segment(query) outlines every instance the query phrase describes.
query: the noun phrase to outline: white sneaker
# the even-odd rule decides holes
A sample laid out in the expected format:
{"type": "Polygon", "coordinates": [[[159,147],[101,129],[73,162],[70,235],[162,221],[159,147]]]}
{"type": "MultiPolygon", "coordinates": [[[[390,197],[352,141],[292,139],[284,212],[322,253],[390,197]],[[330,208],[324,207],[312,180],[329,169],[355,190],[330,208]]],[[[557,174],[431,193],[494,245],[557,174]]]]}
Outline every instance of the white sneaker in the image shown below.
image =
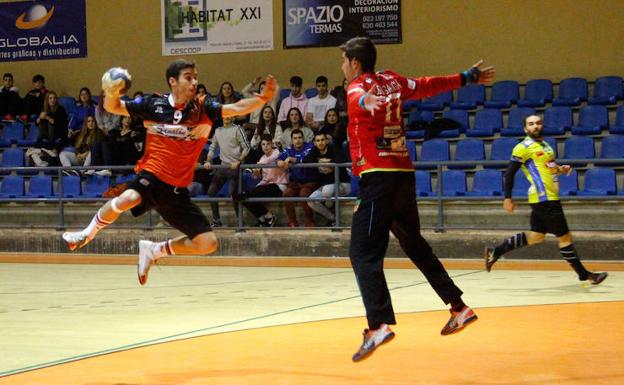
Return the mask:
{"type": "Polygon", "coordinates": [[[106,169],[103,170],[95,171],[95,175],[96,174],[100,176],[112,176],[112,172],[110,170],[106,169]]]}
{"type": "Polygon", "coordinates": [[[143,285],[147,282],[148,274],[151,266],[154,262],[155,258],[154,257],[155,252],[154,247],[155,243],[147,240],[139,240],[139,255],[137,271],[138,273],[138,279],[140,284],[143,285]]]}
{"type": "Polygon", "coordinates": [[[66,243],[68,247],[71,251],[81,248],[90,242],[90,240],[87,235],[82,232],[66,232],[61,236],[66,243]]]}

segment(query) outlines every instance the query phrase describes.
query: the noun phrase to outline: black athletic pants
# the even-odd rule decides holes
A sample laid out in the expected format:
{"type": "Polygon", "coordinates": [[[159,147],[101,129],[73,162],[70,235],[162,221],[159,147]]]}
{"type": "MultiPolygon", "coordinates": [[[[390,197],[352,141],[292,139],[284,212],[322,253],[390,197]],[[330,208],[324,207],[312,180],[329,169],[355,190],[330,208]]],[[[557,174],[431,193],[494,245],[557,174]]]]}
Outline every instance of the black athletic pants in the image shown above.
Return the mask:
{"type": "Polygon", "coordinates": [[[350,257],[366,310],[369,328],[376,329],[381,323],[396,324],[390,296],[383,269],[383,263],[389,240],[389,230],[397,237],[403,250],[413,263],[419,268],[435,291],[446,304],[461,298],[462,292],[454,283],[420,232],[420,226],[415,191],[415,177],[413,172],[371,172],[362,175],[358,199],[359,205],[353,215],[351,234],[350,257]]]}

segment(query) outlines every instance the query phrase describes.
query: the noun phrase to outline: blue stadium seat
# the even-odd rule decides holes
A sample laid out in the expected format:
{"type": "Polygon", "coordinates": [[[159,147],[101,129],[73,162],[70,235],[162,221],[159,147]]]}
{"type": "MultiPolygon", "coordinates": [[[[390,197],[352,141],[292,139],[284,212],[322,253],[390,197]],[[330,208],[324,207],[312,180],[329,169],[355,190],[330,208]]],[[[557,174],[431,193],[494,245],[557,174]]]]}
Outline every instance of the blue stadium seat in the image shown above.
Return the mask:
{"type": "Polygon", "coordinates": [[[410,99],[404,101],[401,106],[403,111],[403,112],[407,113],[412,111],[413,109],[417,109],[418,105],[421,103],[421,99],[410,99]]]}
{"type": "Polygon", "coordinates": [[[17,198],[15,199],[23,198],[25,189],[24,182],[24,177],[19,175],[7,175],[2,178],[0,185],[0,198],[17,198]]]}
{"type": "MultiPolygon", "coordinates": [[[[601,149],[600,156],[601,159],[613,159],[615,158],[624,159],[624,135],[611,135],[603,138],[601,145],[601,149]]],[[[624,165],[624,164],[613,163],[611,164],[600,164],[603,166],[611,165],[614,166],[620,166],[624,165]]]]}
{"type": "Polygon", "coordinates": [[[109,188],[110,182],[110,176],[89,175],[86,179],[85,189],[82,195],[89,198],[102,197],[102,194],[109,188]]]}
{"type": "Polygon", "coordinates": [[[557,141],[555,138],[551,137],[544,137],[544,141],[548,143],[552,148],[553,149],[555,158],[559,157],[558,156],[558,146],[557,141]]]}
{"type": "Polygon", "coordinates": [[[518,101],[518,106],[523,107],[543,107],[548,102],[552,102],[553,96],[552,81],[547,79],[535,79],[528,81],[524,89],[524,98],[519,100],[518,101]]]}
{"type": "Polygon", "coordinates": [[[26,192],[25,196],[29,198],[49,198],[53,197],[53,188],[52,177],[49,175],[35,175],[30,178],[29,183],[28,191],[26,192]]]}
{"type": "Polygon", "coordinates": [[[572,127],[571,131],[573,135],[599,135],[603,129],[608,128],[609,124],[608,112],[606,107],[601,105],[590,105],[581,109],[579,116],[579,120],[578,125],[572,127]]]}
{"type": "Polygon", "coordinates": [[[563,174],[559,175],[559,196],[571,196],[578,195],[579,190],[578,181],[578,175],[577,171],[573,169],[569,175],[563,174]]]}
{"type": "Polygon", "coordinates": [[[420,171],[415,171],[415,177],[416,183],[415,187],[416,191],[416,197],[424,197],[433,195],[431,187],[431,177],[429,171],[422,171],[418,170],[420,171]]]}
{"type": "MultiPolygon", "coordinates": [[[[450,160],[450,151],[449,144],[447,141],[439,139],[433,139],[424,142],[422,146],[421,153],[421,161],[445,161],[450,160]]],[[[427,169],[432,169],[436,166],[426,166],[418,165],[418,161],[417,163],[416,168],[427,169]]]]}
{"type": "Polygon", "coordinates": [[[467,190],[466,185],[466,175],[464,171],[456,170],[448,170],[442,172],[442,181],[443,185],[442,188],[444,196],[461,196],[465,195],[467,190]]]}
{"type": "MultiPolygon", "coordinates": [[[[20,148],[7,148],[2,153],[2,160],[0,164],[0,167],[4,168],[13,167],[25,167],[24,150],[20,148]]],[[[2,175],[11,173],[8,171],[0,171],[2,175]]]]}
{"type": "Polygon", "coordinates": [[[609,131],[610,134],[624,134],[624,105],[620,105],[617,109],[616,112],[615,121],[614,125],[610,126],[609,131]]]}
{"type": "Polygon", "coordinates": [[[515,197],[516,196],[526,197],[528,194],[528,190],[531,185],[523,172],[519,170],[514,176],[514,183],[512,191],[512,195],[515,197]]]}
{"type": "Polygon", "coordinates": [[[309,88],[304,91],[305,96],[309,99],[318,95],[318,91],[316,87],[311,87],[313,88],[309,88]]]}
{"type": "Polygon", "coordinates": [[[604,76],[596,79],[593,96],[588,99],[588,104],[611,105],[624,98],[624,90],[622,82],[622,77],[618,76],[604,76]]]}
{"type": "MultiPolygon", "coordinates": [[[[81,182],[81,177],[74,175],[63,175],[62,178],[63,197],[68,198],[78,198],[82,195],[81,193],[82,189],[81,182]]],[[[59,197],[61,188],[59,182],[55,192],[55,196],[59,197]]]]}
{"type": "Polygon", "coordinates": [[[503,194],[502,175],[500,171],[494,170],[479,170],[474,174],[472,191],[466,194],[470,196],[500,196],[503,194]]]}
{"type": "Polygon", "coordinates": [[[552,101],[552,106],[578,106],[588,98],[588,86],[586,78],[575,77],[563,79],[560,83],[558,90],[558,97],[552,101]]]}
{"type": "Polygon", "coordinates": [[[23,124],[17,121],[15,121],[10,123],[6,124],[2,127],[2,136],[0,139],[0,147],[9,147],[13,144],[17,144],[19,140],[23,140],[24,136],[24,128],[23,124]]]}
{"type": "Polygon", "coordinates": [[[615,195],[617,191],[616,182],[616,175],[614,170],[606,167],[597,167],[590,169],[585,172],[583,189],[579,193],[579,195],[590,196],[596,196],[615,195]]]}
{"type": "MultiPolygon", "coordinates": [[[[434,118],[434,113],[431,111],[422,111],[415,109],[410,112],[408,117],[407,126],[409,127],[415,124],[416,122],[420,121],[431,122],[434,118]]],[[[424,138],[425,130],[415,130],[409,129],[411,130],[406,131],[406,139],[420,139],[424,138]]]]}
{"type": "MultiPolygon", "coordinates": [[[[517,139],[513,138],[498,138],[492,141],[490,156],[489,160],[504,161],[509,161],[514,147],[519,143],[517,139]]],[[[506,168],[507,166],[484,165],[484,168],[506,168]]]]}
{"type": "Polygon", "coordinates": [[[58,98],[58,104],[62,106],[69,117],[74,113],[76,106],[76,101],[73,97],[69,96],[63,96],[58,98]]]}
{"type": "Polygon", "coordinates": [[[476,112],[475,117],[474,128],[466,131],[466,136],[471,137],[489,137],[500,131],[503,125],[502,113],[499,109],[485,108],[486,109],[481,109],[476,112]]]}
{"type": "Polygon", "coordinates": [[[446,130],[442,131],[439,135],[440,138],[451,138],[458,137],[460,133],[466,132],[469,128],[469,113],[465,110],[456,110],[453,109],[449,110],[445,110],[443,113],[443,118],[450,119],[460,124],[460,128],[453,130],[446,130]]]}
{"type": "Polygon", "coordinates": [[[438,111],[442,110],[452,102],[453,98],[452,91],[447,91],[422,100],[418,105],[419,110],[438,111]]]}
{"type": "Polygon", "coordinates": [[[115,184],[128,183],[132,181],[136,176],[136,174],[132,173],[125,175],[118,175],[115,179],[115,184]]]}
{"type": "Polygon", "coordinates": [[[417,159],[417,154],[416,143],[413,141],[409,140],[407,141],[406,142],[406,147],[407,147],[410,158],[412,161],[416,161],[417,159]]]}
{"type": "Polygon", "coordinates": [[[485,160],[485,151],[484,142],[479,139],[465,139],[457,142],[455,150],[455,161],[465,161],[466,163],[448,166],[449,169],[471,169],[477,167],[472,161],[476,161],[485,160]]]}
{"type": "Polygon", "coordinates": [[[484,106],[487,108],[508,108],[519,99],[519,85],[517,81],[507,80],[495,82],[492,86],[490,100],[484,101],[484,106]]]}
{"type": "Polygon", "coordinates": [[[18,139],[17,143],[19,146],[23,146],[27,147],[29,146],[33,146],[36,144],[38,135],[38,129],[35,123],[30,123],[27,128],[27,132],[24,132],[24,136],[26,136],[22,139],[18,139]]]}
{"type": "Polygon", "coordinates": [[[573,122],[572,111],[570,107],[564,106],[548,107],[544,113],[544,122],[543,135],[564,135],[566,131],[571,129],[573,122]]]}
{"type": "Polygon", "coordinates": [[[478,105],[482,105],[485,100],[485,86],[482,84],[469,84],[458,89],[456,101],[449,104],[452,109],[458,109],[471,110],[476,109],[478,105]]]}
{"type": "Polygon", "coordinates": [[[501,136],[525,136],[524,127],[524,118],[529,115],[534,115],[536,112],[534,108],[530,107],[517,107],[509,111],[508,120],[507,126],[502,128],[500,132],[501,136]]]}
{"type": "Polygon", "coordinates": [[[359,189],[360,177],[351,175],[350,178],[351,189],[349,195],[351,197],[357,197],[359,192],[359,189]]]}
{"type": "MultiPolygon", "coordinates": [[[[579,136],[574,136],[567,138],[564,142],[564,150],[563,159],[591,159],[595,158],[595,153],[594,142],[591,137],[579,136]]],[[[584,166],[587,164],[577,164],[577,166],[584,166]]]]}

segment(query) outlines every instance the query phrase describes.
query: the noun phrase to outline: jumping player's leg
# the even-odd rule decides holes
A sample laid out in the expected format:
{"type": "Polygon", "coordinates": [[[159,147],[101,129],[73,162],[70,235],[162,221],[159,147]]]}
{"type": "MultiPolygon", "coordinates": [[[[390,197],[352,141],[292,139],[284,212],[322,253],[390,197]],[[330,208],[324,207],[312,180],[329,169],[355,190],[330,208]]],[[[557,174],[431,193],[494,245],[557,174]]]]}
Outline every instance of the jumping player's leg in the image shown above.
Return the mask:
{"type": "Polygon", "coordinates": [[[135,189],[127,189],[121,195],[106,202],[96,213],[88,226],[82,230],[77,232],[65,232],[62,237],[67,244],[70,250],[76,250],[83,247],[91,241],[100,230],[114,222],[124,212],[138,205],[142,202],[141,196],[135,189]]]}

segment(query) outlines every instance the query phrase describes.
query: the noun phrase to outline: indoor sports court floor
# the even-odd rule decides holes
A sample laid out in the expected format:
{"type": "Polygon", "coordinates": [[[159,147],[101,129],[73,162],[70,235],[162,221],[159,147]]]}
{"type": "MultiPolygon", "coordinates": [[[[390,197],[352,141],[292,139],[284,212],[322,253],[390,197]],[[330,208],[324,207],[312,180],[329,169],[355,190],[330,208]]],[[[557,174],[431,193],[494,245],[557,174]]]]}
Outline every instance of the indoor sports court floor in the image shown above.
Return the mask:
{"type": "MultiPolygon", "coordinates": [[[[0,263],[0,384],[20,385],[47,384],[87,385],[306,384],[468,384],[533,385],[624,384],[624,272],[620,264],[590,265],[610,269],[610,276],[601,286],[583,287],[563,263],[517,265],[532,270],[518,270],[511,263],[487,274],[479,262],[447,265],[456,283],[465,291],[464,300],[474,307],[480,319],[460,334],[443,337],[438,334],[450,315],[418,270],[399,268],[386,269],[397,317],[396,338],[376,351],[369,359],[354,365],[350,358],[361,342],[361,330],[366,326],[362,305],[351,269],[344,267],[286,267],[164,266],[152,268],[146,288],[137,284],[135,266],[91,264],[32,264],[0,263]]],[[[388,261],[389,267],[407,265],[388,261]]]]}

